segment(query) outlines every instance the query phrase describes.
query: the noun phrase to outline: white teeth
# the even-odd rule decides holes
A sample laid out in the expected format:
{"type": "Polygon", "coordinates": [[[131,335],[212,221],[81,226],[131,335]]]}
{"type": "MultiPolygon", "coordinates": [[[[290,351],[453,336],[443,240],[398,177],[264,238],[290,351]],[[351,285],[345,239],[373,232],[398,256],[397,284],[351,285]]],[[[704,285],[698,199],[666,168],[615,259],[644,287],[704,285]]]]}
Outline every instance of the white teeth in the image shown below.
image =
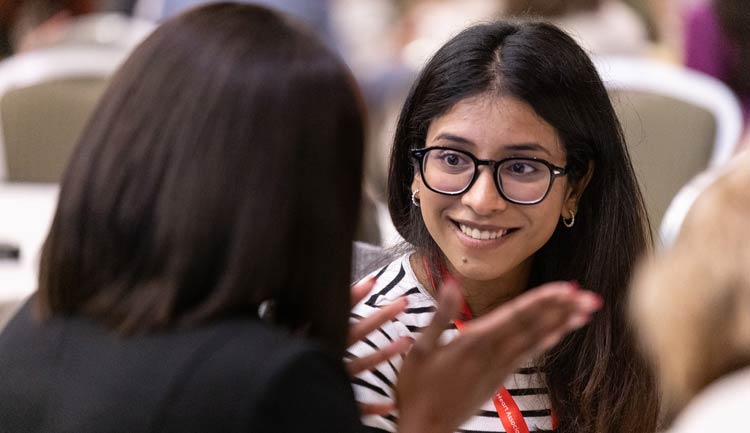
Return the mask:
{"type": "Polygon", "coordinates": [[[500,237],[506,234],[507,230],[489,231],[481,231],[475,228],[470,228],[463,224],[459,224],[460,230],[465,234],[475,239],[484,240],[495,239],[500,237]]]}

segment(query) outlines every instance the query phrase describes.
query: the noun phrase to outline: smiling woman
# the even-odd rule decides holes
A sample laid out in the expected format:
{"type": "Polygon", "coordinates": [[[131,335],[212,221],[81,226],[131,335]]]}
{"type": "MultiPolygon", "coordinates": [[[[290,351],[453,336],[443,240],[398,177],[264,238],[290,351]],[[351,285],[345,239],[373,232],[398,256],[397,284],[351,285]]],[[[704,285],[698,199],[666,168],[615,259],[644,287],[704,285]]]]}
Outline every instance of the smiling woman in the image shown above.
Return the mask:
{"type": "Polygon", "coordinates": [[[553,234],[560,216],[576,208],[577,193],[564,175],[557,182],[545,165],[565,166],[565,154],[554,128],[537,116],[528,104],[509,96],[480,95],[460,102],[430,124],[426,139],[427,150],[442,145],[451,145],[465,152],[472,151],[485,158],[536,158],[536,163],[546,169],[544,177],[535,176],[536,180],[523,182],[517,174],[510,176],[507,172],[516,173],[535,168],[519,159],[507,169],[501,164],[495,164],[495,169],[476,169],[473,183],[464,187],[460,195],[449,195],[432,189],[430,171],[423,168],[431,161],[422,162],[423,171],[412,179],[412,191],[419,190],[422,219],[431,236],[446,259],[445,264],[450,273],[464,276],[467,301],[473,312],[480,313],[490,309],[501,301],[522,292],[526,287],[534,252],[541,248],[553,234]],[[507,198],[506,189],[514,199],[507,198]],[[535,204],[529,207],[517,204],[535,204]],[[496,239],[489,239],[493,233],[496,239]]]}
{"type": "MultiPolygon", "coordinates": [[[[460,281],[465,301],[464,319],[482,316],[533,287],[554,280],[573,280],[603,296],[604,307],[586,328],[577,331],[509,377],[478,414],[461,427],[462,431],[654,432],[659,408],[653,376],[636,350],[623,308],[627,286],[636,258],[649,248],[648,220],[619,125],[602,82],[584,51],[566,34],[549,24],[500,22],[470,27],[443,46],[423,69],[402,109],[392,149],[389,177],[389,209],[396,227],[412,250],[378,272],[379,280],[368,298],[355,309],[355,318],[367,316],[402,297],[408,297],[410,309],[348,352],[351,357],[361,357],[399,336],[417,337],[433,316],[439,282],[451,278],[460,281]]],[[[389,402],[399,397],[393,387],[401,362],[395,359],[386,365],[364,373],[354,380],[356,398],[363,402],[389,402]]],[[[398,421],[397,413],[365,417],[364,422],[377,431],[393,431],[398,421]]],[[[458,320],[443,338],[455,338],[464,323],[458,320]]]]}

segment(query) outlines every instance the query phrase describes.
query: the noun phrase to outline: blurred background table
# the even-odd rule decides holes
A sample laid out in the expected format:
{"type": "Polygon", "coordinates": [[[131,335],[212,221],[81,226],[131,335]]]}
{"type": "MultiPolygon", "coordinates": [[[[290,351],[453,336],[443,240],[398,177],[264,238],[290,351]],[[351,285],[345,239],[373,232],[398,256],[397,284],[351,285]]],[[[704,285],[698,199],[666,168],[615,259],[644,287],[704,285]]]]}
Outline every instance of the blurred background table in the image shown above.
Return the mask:
{"type": "Polygon", "coordinates": [[[55,184],[0,183],[0,243],[18,247],[19,253],[17,258],[9,257],[0,258],[0,328],[18,304],[36,289],[40,251],[50,225],[57,201],[59,187],[55,184]]]}

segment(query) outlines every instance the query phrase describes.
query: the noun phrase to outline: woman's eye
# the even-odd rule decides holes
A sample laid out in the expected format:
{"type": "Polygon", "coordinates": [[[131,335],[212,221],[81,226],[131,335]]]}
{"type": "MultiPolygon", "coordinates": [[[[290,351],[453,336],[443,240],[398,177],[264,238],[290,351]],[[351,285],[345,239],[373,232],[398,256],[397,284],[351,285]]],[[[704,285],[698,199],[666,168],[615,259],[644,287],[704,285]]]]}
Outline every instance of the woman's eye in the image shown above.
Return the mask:
{"type": "Polygon", "coordinates": [[[443,162],[447,165],[457,167],[455,166],[460,166],[468,164],[468,158],[460,154],[456,153],[451,153],[447,152],[442,154],[440,158],[441,158],[443,162]]]}
{"type": "Polygon", "coordinates": [[[452,165],[456,165],[460,163],[460,159],[457,155],[453,154],[449,154],[444,157],[444,160],[447,164],[452,165]]]}
{"type": "Polygon", "coordinates": [[[514,173],[523,174],[531,172],[535,171],[533,170],[535,169],[528,164],[518,162],[511,165],[511,169],[514,173]]]}

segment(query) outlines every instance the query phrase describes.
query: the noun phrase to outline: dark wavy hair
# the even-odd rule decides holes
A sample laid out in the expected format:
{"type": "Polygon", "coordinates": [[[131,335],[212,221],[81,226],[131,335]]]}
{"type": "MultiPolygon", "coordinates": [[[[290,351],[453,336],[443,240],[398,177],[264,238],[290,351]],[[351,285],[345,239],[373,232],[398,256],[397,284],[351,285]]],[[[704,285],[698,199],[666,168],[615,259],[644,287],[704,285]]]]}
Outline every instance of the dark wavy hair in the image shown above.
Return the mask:
{"type": "Polygon", "coordinates": [[[345,65],[308,30],[278,14],[262,7],[225,3],[198,8],[163,24],[135,50],[113,79],[83,133],[62,181],[59,203],[41,258],[38,304],[43,316],[86,315],[121,333],[132,334],[199,324],[232,316],[257,318],[260,304],[271,300],[276,324],[318,340],[337,355],[343,355],[347,330],[351,246],[360,196],[363,142],[363,108],[354,80],[345,65]]]}
{"type": "Polygon", "coordinates": [[[625,145],[620,125],[599,75],[586,54],[568,35],[552,25],[532,22],[498,22],[469,28],[445,44],[426,65],[410,92],[399,118],[392,151],[388,184],[389,209],[396,228],[406,241],[431,260],[433,274],[443,257],[410,199],[410,187],[415,171],[409,149],[423,147],[430,121],[448,112],[457,102],[482,94],[515,97],[531,106],[539,116],[555,128],[566,150],[569,181],[574,184],[584,178],[592,165],[593,171],[590,181],[580,198],[575,227],[568,229],[559,224],[551,238],[535,255],[529,288],[553,280],[577,280],[586,288],[602,295],[605,305],[588,326],[572,334],[545,356],[540,369],[545,373],[553,405],[560,422],[559,432],[650,432],[655,430],[659,411],[658,395],[653,375],[637,350],[625,313],[626,290],[637,258],[649,249],[652,241],[644,204],[625,145]]]}

